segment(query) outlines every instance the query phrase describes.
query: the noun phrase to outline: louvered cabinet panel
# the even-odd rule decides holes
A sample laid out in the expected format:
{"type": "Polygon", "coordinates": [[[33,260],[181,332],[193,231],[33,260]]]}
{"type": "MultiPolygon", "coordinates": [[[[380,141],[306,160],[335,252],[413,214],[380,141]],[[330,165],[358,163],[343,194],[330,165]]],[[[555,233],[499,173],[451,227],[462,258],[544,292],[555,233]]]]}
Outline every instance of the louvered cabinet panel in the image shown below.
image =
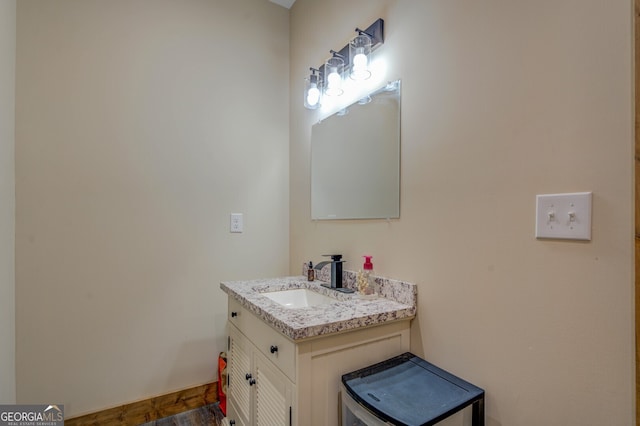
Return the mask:
{"type": "Polygon", "coordinates": [[[228,401],[227,408],[227,425],[232,426],[250,426],[249,422],[244,420],[239,414],[235,406],[232,401],[228,401]]]}
{"type": "Polygon", "coordinates": [[[288,425],[292,425],[292,401],[293,385],[284,374],[274,367],[273,363],[268,360],[260,353],[256,352],[254,355],[256,378],[256,396],[255,425],[259,426],[288,425]]]}
{"type": "Polygon", "coordinates": [[[248,341],[234,326],[229,326],[230,345],[229,352],[229,384],[228,388],[229,400],[229,412],[227,417],[231,420],[236,420],[236,425],[247,424],[251,424],[251,419],[252,405],[251,396],[252,388],[246,374],[251,374],[252,370],[252,356],[253,350],[252,346],[248,341]]]}

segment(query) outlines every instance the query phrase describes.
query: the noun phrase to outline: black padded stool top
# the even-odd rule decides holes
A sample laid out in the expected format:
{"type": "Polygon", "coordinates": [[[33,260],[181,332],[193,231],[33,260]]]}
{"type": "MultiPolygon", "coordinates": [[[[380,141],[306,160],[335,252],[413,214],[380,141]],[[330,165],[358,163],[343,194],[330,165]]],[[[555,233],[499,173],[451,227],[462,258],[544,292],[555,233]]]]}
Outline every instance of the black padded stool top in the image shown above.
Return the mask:
{"type": "Polygon", "coordinates": [[[410,426],[431,426],[474,403],[473,426],[484,426],[484,390],[408,352],[401,355],[342,376],[342,382],[352,398],[382,419],[395,425],[410,426]]]}

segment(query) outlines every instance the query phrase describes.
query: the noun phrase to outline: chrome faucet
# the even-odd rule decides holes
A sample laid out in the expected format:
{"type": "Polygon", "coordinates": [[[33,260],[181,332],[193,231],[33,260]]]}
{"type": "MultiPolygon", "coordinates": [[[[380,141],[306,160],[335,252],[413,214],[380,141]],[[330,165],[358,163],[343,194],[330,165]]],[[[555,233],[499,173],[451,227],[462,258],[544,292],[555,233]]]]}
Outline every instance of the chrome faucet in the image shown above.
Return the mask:
{"type": "Polygon", "coordinates": [[[342,287],[343,267],[344,260],[341,260],[343,255],[337,254],[331,255],[322,255],[324,256],[331,257],[331,261],[324,261],[317,264],[313,267],[317,270],[321,270],[325,266],[328,264],[331,264],[331,281],[330,285],[324,285],[324,286],[341,292],[348,293],[354,292],[352,289],[342,287]]]}

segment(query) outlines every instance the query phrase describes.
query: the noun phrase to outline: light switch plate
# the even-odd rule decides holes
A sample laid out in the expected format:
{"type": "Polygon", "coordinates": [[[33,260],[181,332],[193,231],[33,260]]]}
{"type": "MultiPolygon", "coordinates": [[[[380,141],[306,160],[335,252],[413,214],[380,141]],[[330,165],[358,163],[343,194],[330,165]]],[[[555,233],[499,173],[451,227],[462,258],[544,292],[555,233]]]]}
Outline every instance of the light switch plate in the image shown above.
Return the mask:
{"type": "Polygon", "coordinates": [[[579,193],[553,194],[537,195],[536,200],[536,238],[543,239],[591,240],[592,193],[593,192],[581,192],[579,193]]]}

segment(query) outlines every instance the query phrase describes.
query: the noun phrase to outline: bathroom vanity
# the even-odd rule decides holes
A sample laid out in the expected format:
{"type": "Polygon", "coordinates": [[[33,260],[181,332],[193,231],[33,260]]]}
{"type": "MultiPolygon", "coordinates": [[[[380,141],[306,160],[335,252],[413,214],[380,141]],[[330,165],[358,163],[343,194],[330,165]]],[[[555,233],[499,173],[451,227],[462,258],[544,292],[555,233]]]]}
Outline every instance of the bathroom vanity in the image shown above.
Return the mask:
{"type": "MultiPolygon", "coordinates": [[[[409,350],[409,328],[411,319],[415,316],[417,293],[414,284],[376,277],[377,299],[363,299],[354,294],[346,294],[322,287],[318,281],[310,282],[300,276],[264,280],[224,282],[219,287],[228,294],[228,320],[229,324],[227,418],[230,425],[322,425],[338,425],[339,411],[339,392],[341,375],[399,354],[409,350]]],[[[346,270],[345,285],[353,285],[353,278],[346,270]]]]}

